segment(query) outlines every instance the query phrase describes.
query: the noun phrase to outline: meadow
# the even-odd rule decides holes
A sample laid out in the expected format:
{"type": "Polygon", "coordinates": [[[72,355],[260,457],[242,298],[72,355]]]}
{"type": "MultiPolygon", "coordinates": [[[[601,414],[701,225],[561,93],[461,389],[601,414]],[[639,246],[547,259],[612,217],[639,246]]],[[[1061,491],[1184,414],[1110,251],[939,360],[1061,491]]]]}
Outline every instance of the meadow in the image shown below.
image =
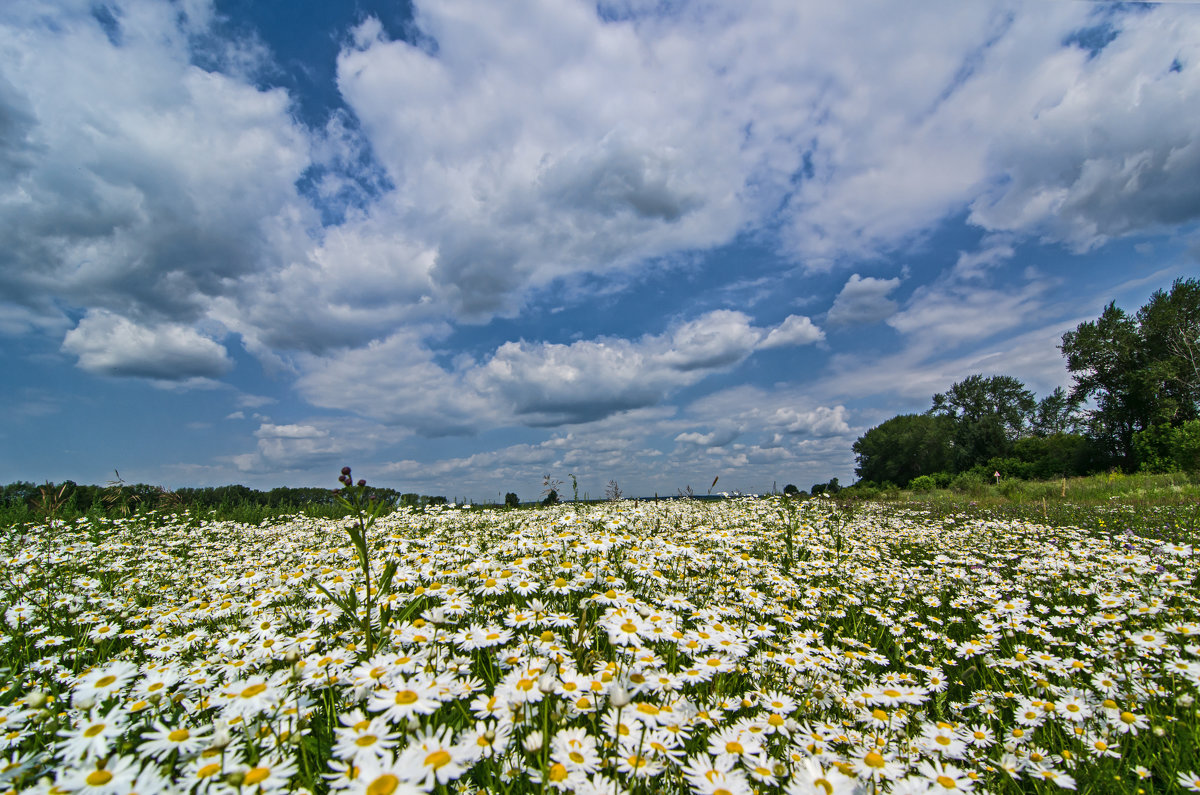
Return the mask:
{"type": "Polygon", "coordinates": [[[1200,562],[1180,511],[1138,520],[1119,506],[1080,507],[1064,522],[998,505],[745,498],[720,501],[619,502],[514,510],[439,506],[382,513],[350,488],[354,508],[344,519],[285,515],[250,524],[185,513],[22,523],[3,530],[0,788],[27,792],[334,793],[695,793],[699,795],[981,792],[1200,793],[1200,562]]]}

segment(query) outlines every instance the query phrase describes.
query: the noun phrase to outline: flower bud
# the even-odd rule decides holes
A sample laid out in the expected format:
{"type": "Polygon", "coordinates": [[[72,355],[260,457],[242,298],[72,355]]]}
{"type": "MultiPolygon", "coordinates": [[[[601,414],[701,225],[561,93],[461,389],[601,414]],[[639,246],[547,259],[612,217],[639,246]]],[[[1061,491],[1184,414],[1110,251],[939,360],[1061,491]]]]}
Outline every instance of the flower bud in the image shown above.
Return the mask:
{"type": "Polygon", "coordinates": [[[94,697],[90,694],[76,694],[72,702],[75,707],[82,710],[87,711],[93,708],[96,702],[94,697]]]}
{"type": "Polygon", "coordinates": [[[365,479],[359,479],[357,483],[358,487],[365,487],[367,483],[365,479]]]}
{"type": "Polygon", "coordinates": [[[631,697],[626,688],[620,682],[616,682],[609,691],[609,697],[610,703],[618,709],[622,708],[630,703],[631,697]]]}
{"type": "Polygon", "coordinates": [[[349,477],[351,473],[351,468],[348,466],[344,466],[341,470],[341,476],[349,477]]]}
{"type": "Polygon", "coordinates": [[[224,749],[232,740],[228,725],[222,721],[215,721],[213,727],[213,733],[209,748],[217,750],[224,749]]]}
{"type": "Polygon", "coordinates": [[[39,689],[34,689],[25,697],[26,704],[32,709],[37,709],[41,707],[47,702],[48,698],[47,694],[43,691],[39,689]]]}
{"type": "Polygon", "coordinates": [[[522,744],[526,752],[532,754],[539,752],[541,750],[543,742],[543,736],[541,730],[534,730],[525,737],[522,744]]]}

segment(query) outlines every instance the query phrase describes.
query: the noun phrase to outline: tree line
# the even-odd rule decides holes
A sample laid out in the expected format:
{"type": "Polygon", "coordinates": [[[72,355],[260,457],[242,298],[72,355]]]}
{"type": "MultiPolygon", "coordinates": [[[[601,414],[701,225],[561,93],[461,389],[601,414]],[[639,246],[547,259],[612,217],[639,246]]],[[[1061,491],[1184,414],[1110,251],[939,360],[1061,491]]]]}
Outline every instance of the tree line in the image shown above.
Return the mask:
{"type": "Polygon", "coordinates": [[[1164,472],[1200,470],[1200,280],[1179,278],[1168,293],[1159,289],[1134,315],[1110,303],[1096,320],[1085,322],[1063,335],[1060,347],[1073,382],[1069,390],[1058,388],[1039,400],[1018,378],[1007,375],[972,375],[933,396],[930,408],[922,414],[900,414],[867,431],[853,445],[860,482],[863,486],[944,487],[958,477],[978,481],[995,477],[1037,479],[1083,475],[1109,470],[1164,472]]]}
{"type": "MultiPolygon", "coordinates": [[[[333,489],[314,487],[280,487],[262,491],[239,485],[168,490],[163,487],[140,483],[131,484],[118,480],[103,486],[80,484],[69,480],[59,483],[37,484],[19,481],[0,487],[0,507],[10,519],[25,515],[31,518],[52,513],[64,518],[91,515],[118,517],[135,515],[152,510],[174,513],[189,511],[195,515],[206,515],[215,511],[218,517],[226,518],[251,514],[270,515],[317,510],[332,514],[341,513],[333,489]]],[[[373,497],[395,507],[418,507],[447,503],[445,496],[428,496],[381,487],[371,489],[373,497]]]]}

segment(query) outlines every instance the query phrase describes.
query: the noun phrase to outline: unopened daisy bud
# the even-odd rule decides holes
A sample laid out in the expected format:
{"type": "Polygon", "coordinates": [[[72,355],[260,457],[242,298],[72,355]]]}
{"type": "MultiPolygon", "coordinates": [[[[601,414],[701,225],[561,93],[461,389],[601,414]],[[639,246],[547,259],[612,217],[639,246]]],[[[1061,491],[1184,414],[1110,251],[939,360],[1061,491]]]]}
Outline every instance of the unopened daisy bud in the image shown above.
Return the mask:
{"type": "Polygon", "coordinates": [[[47,703],[48,697],[46,693],[39,689],[34,689],[26,696],[25,703],[32,709],[39,709],[47,703]]]}
{"type": "Polygon", "coordinates": [[[72,702],[75,707],[82,710],[87,711],[91,709],[95,706],[95,699],[93,695],[89,694],[76,694],[72,702]]]}
{"type": "Polygon", "coordinates": [[[299,661],[301,657],[298,651],[294,649],[290,649],[284,654],[284,659],[288,664],[293,664],[299,661]]]}
{"type": "Polygon", "coordinates": [[[1195,700],[1190,694],[1184,693],[1176,697],[1176,704],[1181,707],[1188,708],[1192,706],[1195,700]]]}
{"type": "Polygon", "coordinates": [[[619,709],[629,704],[632,699],[626,688],[619,682],[614,684],[609,693],[609,699],[611,704],[619,709]]]}
{"type": "Polygon", "coordinates": [[[235,788],[239,788],[245,779],[245,773],[240,771],[234,771],[226,774],[225,778],[226,782],[235,788]]]}
{"type": "Polygon", "coordinates": [[[545,673],[538,677],[538,689],[544,694],[550,694],[555,690],[557,683],[557,677],[552,675],[549,673],[545,673]]]}
{"type": "Polygon", "coordinates": [[[543,736],[541,730],[534,730],[525,737],[522,743],[523,747],[527,753],[534,754],[541,750],[543,742],[543,736]]]}
{"type": "Polygon", "coordinates": [[[1154,726],[1152,730],[1153,733],[1156,738],[1160,738],[1164,737],[1166,733],[1164,728],[1161,726],[1154,726]]]}
{"type": "Polygon", "coordinates": [[[232,740],[228,725],[222,721],[218,721],[213,724],[213,734],[209,746],[211,749],[218,750],[225,748],[232,740]]]}

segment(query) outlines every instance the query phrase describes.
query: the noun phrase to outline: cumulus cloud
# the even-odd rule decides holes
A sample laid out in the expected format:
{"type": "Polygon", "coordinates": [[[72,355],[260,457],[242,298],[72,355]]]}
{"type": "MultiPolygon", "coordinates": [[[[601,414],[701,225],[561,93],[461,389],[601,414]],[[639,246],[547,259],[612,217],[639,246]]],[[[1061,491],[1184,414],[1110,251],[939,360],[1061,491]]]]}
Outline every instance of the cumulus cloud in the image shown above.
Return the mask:
{"type": "Polygon", "coordinates": [[[812,323],[810,318],[803,316],[789,315],[779,326],[771,330],[759,344],[758,349],[766,349],[815,343],[824,339],[824,332],[812,323]]]}
{"type": "Polygon", "coordinates": [[[740,430],[732,424],[725,423],[707,433],[692,431],[681,433],[675,436],[675,441],[684,444],[688,444],[703,448],[724,447],[736,439],[740,434],[740,430]]]}
{"type": "Polygon", "coordinates": [[[835,299],[827,315],[827,322],[832,325],[867,325],[881,321],[893,315],[898,309],[898,304],[887,296],[900,285],[900,278],[883,279],[872,277],[862,277],[855,272],[847,281],[835,299]]]}
{"type": "Polygon", "coordinates": [[[307,399],[317,405],[345,409],[390,422],[408,424],[426,434],[464,433],[499,425],[547,426],[595,421],[613,414],[658,404],[678,389],[700,382],[711,373],[735,367],[762,347],[804,344],[820,338],[821,332],[806,318],[791,316],[774,329],[757,328],[743,312],[715,310],[676,325],[660,334],[649,334],[634,340],[610,336],[565,343],[506,341],[482,362],[463,360],[459,369],[445,369],[434,361],[432,351],[414,334],[401,334],[334,358],[314,357],[304,359],[298,385],[307,399]]]}
{"type": "Polygon", "coordinates": [[[189,63],[188,18],[169,4],[132,1],[114,4],[108,31],[83,4],[9,3],[0,14],[0,33],[7,45],[0,53],[0,119],[0,172],[0,234],[7,242],[0,256],[0,289],[6,301],[54,317],[67,305],[184,324],[203,320],[209,298],[235,291],[238,280],[305,248],[307,215],[293,185],[308,164],[307,141],[290,117],[288,96],[283,91],[262,91],[233,75],[201,69],[189,63]]]}
{"type": "Polygon", "coordinates": [[[995,105],[1009,109],[989,156],[989,188],[971,202],[971,221],[986,228],[1032,234],[1068,242],[1083,251],[1110,238],[1195,221],[1200,215],[1200,131],[1177,109],[1200,103],[1200,19],[1191,8],[1158,6],[1150,13],[1112,14],[1099,10],[1089,23],[1105,46],[1085,46],[1086,37],[1078,38],[1073,46],[1034,53],[1029,49],[1033,20],[1022,19],[1022,34],[996,43],[995,57],[1020,68],[993,71],[979,79],[977,87],[995,105]]]}
{"type": "Polygon", "coordinates": [[[111,376],[132,376],[173,381],[195,378],[217,378],[232,369],[232,363],[222,345],[185,325],[170,323],[142,325],[104,310],[88,311],[75,328],[67,333],[62,344],[62,351],[78,356],[78,365],[88,372],[111,376]]]}

